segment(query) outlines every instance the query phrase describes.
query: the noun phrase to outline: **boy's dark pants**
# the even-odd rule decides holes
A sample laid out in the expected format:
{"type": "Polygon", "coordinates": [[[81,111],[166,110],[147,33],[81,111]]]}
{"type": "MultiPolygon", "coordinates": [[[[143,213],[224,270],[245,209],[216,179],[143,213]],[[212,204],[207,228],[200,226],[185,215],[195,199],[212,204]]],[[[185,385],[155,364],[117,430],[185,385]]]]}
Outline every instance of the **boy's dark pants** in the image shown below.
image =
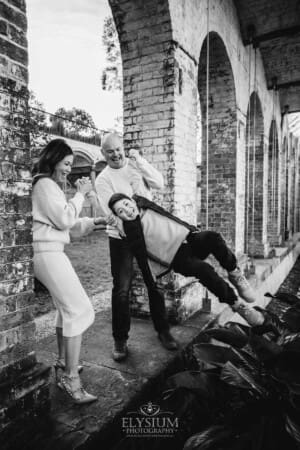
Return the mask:
{"type": "MultiPolygon", "coordinates": [[[[110,255],[111,263],[111,271],[113,279],[112,300],[112,326],[113,336],[115,340],[127,340],[130,327],[130,318],[129,293],[133,276],[133,256],[126,240],[113,238],[109,238],[110,255]]],[[[151,286],[147,286],[148,291],[150,311],[155,330],[159,333],[170,328],[166,316],[165,303],[164,298],[160,291],[151,286]]]]}
{"type": "Polygon", "coordinates": [[[220,234],[212,231],[204,231],[190,233],[187,239],[187,243],[183,243],[178,250],[172,263],[172,270],[185,276],[193,276],[197,278],[201,284],[214,294],[220,301],[231,305],[238,299],[233,289],[219,276],[211,265],[203,261],[211,253],[225,270],[230,271],[235,269],[237,264],[235,256],[229,249],[220,234]]]}

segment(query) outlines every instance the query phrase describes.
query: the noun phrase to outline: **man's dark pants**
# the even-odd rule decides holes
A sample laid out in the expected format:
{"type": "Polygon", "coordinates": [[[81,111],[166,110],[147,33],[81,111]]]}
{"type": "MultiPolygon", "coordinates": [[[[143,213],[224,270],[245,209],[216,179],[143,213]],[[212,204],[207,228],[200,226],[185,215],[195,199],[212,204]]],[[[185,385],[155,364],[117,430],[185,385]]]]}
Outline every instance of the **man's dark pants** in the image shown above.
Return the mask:
{"type": "Polygon", "coordinates": [[[211,265],[203,261],[211,254],[213,255],[222,267],[228,271],[234,270],[237,264],[235,256],[227,246],[220,234],[212,231],[205,231],[190,233],[187,239],[187,243],[183,243],[178,250],[172,262],[172,270],[185,276],[193,276],[197,278],[201,284],[214,294],[220,301],[232,305],[237,299],[235,292],[225,280],[219,276],[211,265]]]}
{"type": "MultiPolygon", "coordinates": [[[[122,239],[118,239],[109,237],[109,241],[111,265],[111,271],[113,279],[112,300],[112,324],[113,336],[115,340],[127,340],[130,327],[130,318],[129,293],[133,276],[133,256],[126,241],[122,239]]],[[[154,327],[158,333],[169,329],[169,325],[166,316],[164,297],[155,289],[148,289],[149,303],[151,316],[153,321],[154,327]]]]}

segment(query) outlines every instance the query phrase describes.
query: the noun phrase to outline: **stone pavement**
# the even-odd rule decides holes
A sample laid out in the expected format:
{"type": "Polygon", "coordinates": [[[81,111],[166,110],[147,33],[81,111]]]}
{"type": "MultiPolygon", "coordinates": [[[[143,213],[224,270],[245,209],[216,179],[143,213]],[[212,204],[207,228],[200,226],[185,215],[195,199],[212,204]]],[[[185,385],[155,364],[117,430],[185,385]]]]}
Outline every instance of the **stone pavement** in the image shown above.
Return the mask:
{"type": "MultiPolygon", "coordinates": [[[[95,323],[86,334],[84,338],[81,356],[84,369],[82,376],[83,383],[87,390],[98,396],[99,400],[93,404],[86,406],[74,405],[67,395],[59,390],[55,385],[53,373],[51,383],[51,410],[49,416],[40,421],[39,428],[35,430],[35,436],[20,448],[24,450],[76,449],[88,449],[95,448],[108,450],[123,438],[121,427],[121,417],[130,409],[139,407],[147,401],[153,401],[160,392],[164,381],[168,376],[184,367],[187,347],[194,341],[201,330],[212,320],[213,316],[207,313],[197,314],[183,325],[179,325],[172,328],[172,332],[181,345],[181,349],[177,352],[169,352],[162,347],[153,328],[151,321],[133,318],[131,328],[129,347],[130,354],[128,360],[122,363],[117,363],[112,360],[111,353],[112,343],[110,310],[104,310],[97,314],[95,323]]],[[[51,335],[39,341],[36,345],[37,359],[51,366],[56,358],[56,345],[55,336],[51,335]]],[[[14,450],[18,449],[17,445],[14,450]]]]}

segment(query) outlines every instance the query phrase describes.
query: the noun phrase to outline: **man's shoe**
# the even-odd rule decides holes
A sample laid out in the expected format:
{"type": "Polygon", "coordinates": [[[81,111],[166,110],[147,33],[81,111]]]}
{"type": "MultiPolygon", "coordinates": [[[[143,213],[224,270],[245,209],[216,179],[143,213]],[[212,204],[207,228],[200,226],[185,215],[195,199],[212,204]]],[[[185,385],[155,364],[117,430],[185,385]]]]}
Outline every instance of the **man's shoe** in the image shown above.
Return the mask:
{"type": "Polygon", "coordinates": [[[237,267],[236,269],[230,272],[228,272],[229,276],[229,281],[234,285],[238,292],[240,297],[241,297],[246,301],[249,303],[253,303],[256,300],[254,291],[245,277],[242,273],[240,269],[240,268],[237,267]]]}
{"type": "Polygon", "coordinates": [[[263,324],[265,320],[263,314],[255,309],[248,306],[238,301],[232,306],[233,311],[238,313],[243,319],[247,321],[250,326],[259,326],[263,324]]]}
{"type": "Polygon", "coordinates": [[[115,340],[114,344],[114,348],[112,352],[113,359],[118,362],[119,362],[126,359],[128,355],[128,351],[127,342],[126,340],[115,340]]]}
{"type": "Polygon", "coordinates": [[[178,345],[177,343],[171,334],[169,330],[167,330],[160,332],[158,335],[159,339],[164,347],[169,350],[173,351],[178,349],[178,345]]]}

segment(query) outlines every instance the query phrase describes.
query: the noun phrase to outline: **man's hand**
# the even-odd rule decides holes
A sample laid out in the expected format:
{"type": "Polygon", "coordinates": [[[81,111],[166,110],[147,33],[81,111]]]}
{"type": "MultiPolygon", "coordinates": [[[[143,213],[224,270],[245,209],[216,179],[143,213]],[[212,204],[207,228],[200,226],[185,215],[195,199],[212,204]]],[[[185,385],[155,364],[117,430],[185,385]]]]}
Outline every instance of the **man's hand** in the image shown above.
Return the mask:
{"type": "Polygon", "coordinates": [[[130,159],[136,162],[140,162],[139,161],[141,157],[141,155],[139,151],[140,150],[135,149],[130,149],[128,153],[128,155],[129,159],[130,159]]]}

